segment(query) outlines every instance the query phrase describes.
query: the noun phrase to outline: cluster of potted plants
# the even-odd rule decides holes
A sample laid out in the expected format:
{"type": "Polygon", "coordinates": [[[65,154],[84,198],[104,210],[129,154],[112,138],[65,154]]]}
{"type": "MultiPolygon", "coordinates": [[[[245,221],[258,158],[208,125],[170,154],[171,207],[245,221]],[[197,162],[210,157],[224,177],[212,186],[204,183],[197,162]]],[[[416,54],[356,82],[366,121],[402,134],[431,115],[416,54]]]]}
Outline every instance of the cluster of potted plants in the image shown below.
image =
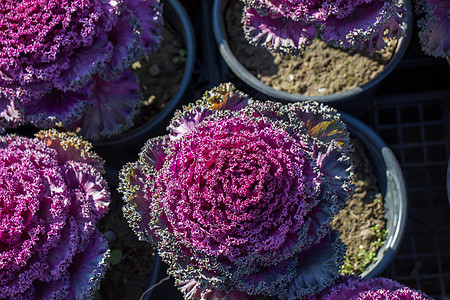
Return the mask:
{"type": "MultiPolygon", "coordinates": [[[[150,242],[165,263],[178,288],[187,299],[334,299],[336,295],[367,299],[396,297],[407,299],[429,299],[424,294],[387,279],[375,279],[392,259],[399,245],[405,227],[406,193],[401,170],[393,154],[373,131],[355,118],[325,104],[337,105],[342,101],[363,101],[361,90],[374,88],[383,76],[336,96],[306,97],[268,89],[259,81],[254,87],[275,101],[256,101],[229,82],[208,90],[201,99],[176,111],[170,122],[169,117],[187,91],[195,60],[195,39],[189,19],[181,4],[174,0],[157,0],[23,1],[6,0],[1,2],[0,37],[0,297],[15,299],[81,299],[93,297],[111,261],[108,243],[98,228],[98,221],[107,214],[111,199],[109,187],[117,185],[123,199],[123,214],[129,226],[141,240],[150,242]],[[341,275],[347,248],[330,224],[352,195],[355,188],[352,137],[363,143],[384,200],[386,234],[377,252],[359,276],[341,275]],[[161,68],[169,69],[182,63],[178,86],[154,116],[138,111],[154,102],[155,94],[143,81],[147,76],[159,77],[161,68]],[[181,49],[173,49],[176,58],[160,65],[144,65],[164,41],[162,30],[170,25],[181,37],[181,49]],[[113,169],[123,166],[119,174],[105,172],[103,157],[113,169]]],[[[331,46],[372,52],[385,47],[389,39],[398,39],[394,56],[380,74],[390,73],[405,51],[411,32],[411,1],[245,1],[243,13],[243,34],[252,43],[289,56],[302,54],[317,36],[331,46]]],[[[435,21],[444,17],[448,6],[430,1],[428,5],[418,5],[428,16],[420,23],[424,47],[432,48],[435,55],[448,56],[448,26],[435,21]]],[[[216,1],[214,5],[214,28],[220,51],[232,70],[250,86],[256,78],[244,69],[227,47],[222,14],[227,2],[216,1]]]]}

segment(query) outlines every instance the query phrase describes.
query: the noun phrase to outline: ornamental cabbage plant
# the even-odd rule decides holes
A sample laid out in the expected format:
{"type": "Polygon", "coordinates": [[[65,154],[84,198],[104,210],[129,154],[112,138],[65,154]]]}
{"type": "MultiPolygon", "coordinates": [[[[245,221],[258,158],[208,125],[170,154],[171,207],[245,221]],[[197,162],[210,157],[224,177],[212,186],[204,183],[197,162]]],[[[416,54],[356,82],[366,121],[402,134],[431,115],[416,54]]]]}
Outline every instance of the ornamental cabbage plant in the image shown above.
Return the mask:
{"type": "Polygon", "coordinates": [[[109,188],[102,176],[104,162],[90,150],[90,145],[76,136],[50,130],[39,132],[34,139],[15,135],[0,136],[0,299],[86,299],[93,295],[108,265],[109,251],[108,246],[96,226],[99,219],[106,214],[110,200],[109,188]]]}
{"type": "Polygon", "coordinates": [[[229,84],[223,84],[205,93],[202,99],[176,112],[168,128],[170,134],[150,139],[142,149],[139,160],[122,167],[119,188],[125,202],[123,210],[129,224],[140,238],[154,244],[160,256],[169,266],[169,274],[175,278],[176,284],[187,299],[249,299],[270,296],[293,299],[309,296],[329,286],[337,277],[345,252],[345,247],[330,226],[331,219],[345,203],[352,190],[352,166],[349,157],[350,146],[348,132],[334,109],[315,102],[308,102],[285,105],[278,103],[253,100],[229,84]]]}
{"type": "Polygon", "coordinates": [[[343,299],[366,300],[373,300],[371,299],[384,300],[398,299],[407,300],[420,300],[433,299],[420,291],[411,289],[393,280],[385,278],[363,278],[350,276],[346,276],[338,279],[333,286],[310,298],[310,300],[328,300],[343,299]]]}
{"type": "Polygon", "coordinates": [[[450,59],[450,1],[430,0],[417,0],[416,7],[416,12],[421,17],[418,21],[420,42],[423,50],[427,55],[450,59]]]}
{"type": "Polygon", "coordinates": [[[31,0],[24,1],[0,0],[0,124],[7,127],[13,127],[24,124],[31,124],[41,128],[50,128],[59,124],[70,130],[81,129],[80,133],[86,138],[95,139],[116,134],[130,127],[140,104],[140,92],[137,76],[129,70],[131,63],[155,50],[161,41],[162,15],[159,0],[31,0]]]}
{"type": "Polygon", "coordinates": [[[320,0],[241,0],[245,4],[242,22],[246,38],[251,44],[264,46],[270,50],[286,54],[298,54],[303,52],[313,39],[317,37],[334,46],[346,49],[366,49],[370,51],[383,49],[386,45],[385,38],[398,38],[404,34],[401,25],[406,20],[406,12],[403,6],[403,2],[399,0],[334,0],[330,1],[320,0]]]}

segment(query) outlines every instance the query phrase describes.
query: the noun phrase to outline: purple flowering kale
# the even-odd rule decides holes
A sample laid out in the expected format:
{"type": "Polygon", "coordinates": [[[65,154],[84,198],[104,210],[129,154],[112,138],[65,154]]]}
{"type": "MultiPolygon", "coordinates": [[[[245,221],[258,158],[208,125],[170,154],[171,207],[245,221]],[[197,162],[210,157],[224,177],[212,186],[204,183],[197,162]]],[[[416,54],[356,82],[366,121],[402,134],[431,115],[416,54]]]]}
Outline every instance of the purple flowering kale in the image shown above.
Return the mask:
{"type": "Polygon", "coordinates": [[[336,232],[330,229],[330,221],[343,205],[351,191],[352,166],[349,157],[349,135],[335,110],[314,101],[287,105],[271,102],[259,102],[238,91],[230,84],[223,84],[205,93],[202,99],[176,113],[169,126],[170,134],[148,140],[137,162],[127,164],[121,171],[119,189],[125,201],[124,214],[130,225],[140,238],[155,244],[162,259],[169,264],[169,273],[174,277],[179,288],[188,299],[247,299],[264,296],[277,296],[281,298],[297,298],[311,295],[330,285],[338,276],[345,249],[336,232]]]}
{"type": "Polygon", "coordinates": [[[109,250],[106,242],[96,227],[98,220],[106,214],[110,200],[109,188],[102,176],[104,162],[90,150],[90,145],[78,137],[51,131],[40,131],[34,139],[13,135],[0,136],[0,299],[84,299],[92,295],[97,288],[105,270],[108,265],[109,250]]]}
{"type": "Polygon", "coordinates": [[[418,23],[419,27],[419,36],[423,51],[428,55],[450,59],[450,1],[432,0],[418,0],[416,4],[416,9],[418,14],[423,15],[423,18],[419,19],[418,23]]]}
{"type": "Polygon", "coordinates": [[[432,299],[420,291],[413,290],[393,280],[385,278],[375,278],[363,279],[358,277],[346,276],[338,279],[333,286],[310,298],[310,300],[334,300],[338,299],[355,300],[370,300],[374,299],[381,300],[390,300],[394,299],[411,300],[419,300],[432,299]]]}
{"type": "Polygon", "coordinates": [[[397,38],[404,34],[400,25],[406,19],[403,4],[398,0],[335,0],[331,1],[319,0],[242,0],[245,5],[242,22],[247,40],[254,45],[262,45],[270,50],[283,53],[296,54],[302,53],[315,37],[319,37],[325,42],[341,48],[366,49],[370,51],[383,49],[386,45],[384,38],[397,38]]]}
{"type": "Polygon", "coordinates": [[[140,92],[137,77],[128,70],[131,64],[143,56],[156,49],[161,40],[162,16],[159,0],[72,0],[32,0],[24,1],[0,0],[0,124],[11,127],[24,124],[31,124],[45,129],[59,123],[71,130],[81,126],[81,134],[88,138],[93,139],[118,133],[132,125],[132,120],[139,106],[140,92]]]}

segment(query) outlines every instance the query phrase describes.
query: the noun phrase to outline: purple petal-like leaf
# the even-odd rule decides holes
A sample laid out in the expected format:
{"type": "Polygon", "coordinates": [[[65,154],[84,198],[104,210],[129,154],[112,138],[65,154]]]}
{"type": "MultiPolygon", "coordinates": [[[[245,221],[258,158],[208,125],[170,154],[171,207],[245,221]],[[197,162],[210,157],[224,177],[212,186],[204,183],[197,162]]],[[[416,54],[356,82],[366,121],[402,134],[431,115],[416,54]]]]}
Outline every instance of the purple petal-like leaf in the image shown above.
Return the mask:
{"type": "Polygon", "coordinates": [[[333,15],[327,18],[321,32],[321,38],[324,42],[329,43],[342,48],[366,48],[370,51],[383,49],[386,45],[383,39],[384,29],[388,29],[388,37],[399,37],[404,34],[399,25],[404,19],[398,15],[404,11],[397,7],[393,1],[384,1],[376,0],[370,3],[366,3],[356,6],[351,15],[343,18],[333,15]]]}
{"type": "Polygon", "coordinates": [[[71,129],[73,130],[80,126],[80,134],[86,138],[94,140],[104,137],[109,137],[124,131],[132,126],[134,117],[140,104],[141,96],[137,76],[129,70],[126,70],[115,79],[108,82],[97,76],[94,76],[94,84],[91,96],[89,100],[94,103],[93,107],[87,112],[79,122],[72,124],[71,129]]]}
{"type": "MultiPolygon", "coordinates": [[[[103,217],[106,213],[110,202],[109,195],[109,189],[107,183],[103,178],[100,172],[91,165],[84,163],[72,161],[68,161],[64,166],[65,170],[66,180],[68,187],[74,190],[81,190],[87,201],[93,215],[99,218],[103,217]]],[[[72,203],[72,208],[78,209],[78,203],[72,203]]],[[[77,215],[77,219],[82,217],[81,215],[77,215]]],[[[90,218],[93,218],[90,213],[90,218]]]]}
{"type": "Polygon", "coordinates": [[[121,170],[120,177],[121,179],[119,187],[119,191],[124,194],[124,201],[125,203],[123,208],[124,216],[127,218],[129,225],[141,240],[146,240],[153,242],[155,238],[150,229],[149,226],[153,213],[151,209],[152,189],[154,184],[152,183],[151,169],[142,170],[137,163],[127,165],[121,170]]]}
{"type": "Polygon", "coordinates": [[[47,255],[47,261],[49,265],[49,269],[52,279],[59,280],[65,274],[68,267],[72,261],[72,259],[76,252],[79,251],[79,239],[77,225],[75,219],[70,219],[66,226],[62,229],[61,233],[61,237],[56,246],[49,251],[47,255]]]}
{"type": "Polygon", "coordinates": [[[107,65],[105,71],[98,75],[108,81],[114,79],[134,62],[141,58],[144,54],[143,50],[139,47],[140,37],[139,33],[140,25],[137,19],[131,11],[127,8],[123,8],[118,20],[117,25],[109,32],[108,37],[113,46],[113,50],[111,59],[107,65]]]}
{"type": "Polygon", "coordinates": [[[238,281],[236,287],[238,290],[245,291],[252,295],[256,295],[261,294],[261,292],[274,296],[278,294],[280,290],[285,290],[289,282],[294,279],[296,272],[295,270],[297,263],[296,259],[289,259],[272,266],[262,267],[256,272],[241,277],[238,281]],[[268,294],[267,290],[271,291],[268,294]]]}
{"type": "Polygon", "coordinates": [[[316,29],[314,24],[309,24],[302,21],[294,21],[287,18],[269,15],[260,16],[254,8],[247,8],[244,12],[244,30],[246,38],[249,42],[255,45],[262,45],[272,51],[277,51],[282,53],[297,54],[303,51],[307,45],[311,44],[312,41],[316,35],[316,29]]]}
{"type": "Polygon", "coordinates": [[[165,163],[166,154],[164,150],[168,144],[168,139],[167,135],[162,137],[156,137],[148,140],[142,149],[140,153],[140,158],[147,164],[157,170],[159,170],[163,167],[164,161],[165,163]]]}
{"type": "Polygon", "coordinates": [[[64,276],[58,280],[54,280],[49,282],[37,281],[34,284],[35,290],[33,294],[33,299],[36,300],[60,299],[67,299],[69,291],[70,286],[70,282],[68,274],[64,274],[64,276]]]}
{"type": "Polygon", "coordinates": [[[319,244],[313,246],[306,251],[297,256],[298,262],[296,269],[296,277],[290,284],[287,293],[282,297],[286,299],[300,299],[314,294],[321,291],[332,284],[338,276],[338,272],[343,262],[343,257],[346,250],[344,245],[339,238],[337,232],[333,231],[321,240],[319,244]]]}
{"type": "Polygon", "coordinates": [[[336,143],[331,143],[325,150],[323,146],[317,153],[318,160],[317,164],[321,169],[325,176],[325,183],[330,185],[330,191],[336,195],[336,199],[335,199],[337,206],[342,208],[345,204],[352,191],[352,166],[350,158],[340,151],[336,143]]]}
{"type": "Polygon", "coordinates": [[[161,32],[163,26],[162,9],[161,3],[157,0],[124,0],[124,6],[130,9],[137,18],[140,25],[140,39],[139,43],[143,50],[148,54],[154,51],[158,48],[160,44],[162,39],[161,32]]]}
{"type": "Polygon", "coordinates": [[[103,238],[100,232],[95,232],[89,245],[74,257],[69,270],[70,274],[70,280],[71,284],[69,292],[69,297],[80,299],[91,297],[95,291],[99,288],[100,281],[103,277],[106,269],[109,265],[108,261],[110,253],[107,242],[103,238]]]}
{"type": "Polygon", "coordinates": [[[176,283],[179,290],[185,295],[186,299],[199,299],[212,300],[216,299],[239,300],[255,300],[259,299],[259,298],[240,291],[234,290],[227,292],[220,290],[212,288],[202,288],[198,282],[193,279],[189,280],[179,281],[176,283]]]}
{"type": "Polygon", "coordinates": [[[71,205],[69,209],[69,214],[74,217],[78,226],[78,234],[80,239],[79,243],[82,248],[90,238],[91,234],[95,229],[99,219],[106,214],[110,200],[109,195],[109,190],[106,182],[101,175],[92,165],[73,161],[68,161],[63,166],[67,185],[71,190],[71,205]]]}
{"type": "Polygon", "coordinates": [[[420,29],[419,34],[420,42],[422,46],[422,50],[427,54],[437,57],[450,57],[450,1],[430,0],[427,1],[423,1],[424,5],[422,9],[426,14],[424,18],[420,19],[418,23],[420,29]]]}
{"type": "Polygon", "coordinates": [[[211,110],[203,108],[197,107],[193,107],[192,109],[185,111],[183,115],[179,115],[174,117],[171,122],[167,129],[170,133],[170,138],[174,140],[181,138],[184,135],[188,133],[198,124],[204,119],[212,113],[211,110]]]}
{"type": "Polygon", "coordinates": [[[102,159],[97,154],[92,151],[92,145],[88,142],[80,138],[79,136],[72,134],[58,132],[55,130],[49,130],[47,131],[40,131],[36,136],[41,140],[45,142],[47,146],[56,150],[58,163],[63,166],[68,161],[74,161],[86,163],[91,165],[103,174],[105,172],[102,159]]]}
{"type": "Polygon", "coordinates": [[[94,43],[88,47],[80,48],[74,51],[70,57],[69,68],[63,72],[58,80],[54,82],[54,86],[58,89],[64,91],[73,90],[71,91],[77,90],[88,82],[94,74],[98,73],[111,58],[113,46],[108,40],[106,35],[102,35],[94,41],[94,43]]]}
{"type": "Polygon", "coordinates": [[[64,92],[55,88],[48,94],[39,99],[24,105],[25,111],[26,122],[40,128],[49,128],[54,127],[56,123],[61,122],[64,126],[68,126],[72,123],[80,119],[91,103],[87,103],[86,101],[89,97],[91,83],[88,84],[76,91],[70,91],[64,92]]]}

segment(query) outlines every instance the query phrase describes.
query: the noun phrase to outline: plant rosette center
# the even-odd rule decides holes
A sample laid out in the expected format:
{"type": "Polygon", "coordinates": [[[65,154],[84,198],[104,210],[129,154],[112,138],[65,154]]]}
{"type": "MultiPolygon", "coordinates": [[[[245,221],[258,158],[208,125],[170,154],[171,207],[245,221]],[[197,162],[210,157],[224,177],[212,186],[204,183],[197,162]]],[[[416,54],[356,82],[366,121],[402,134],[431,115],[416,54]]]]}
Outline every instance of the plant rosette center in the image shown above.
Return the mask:
{"type": "Polygon", "coordinates": [[[220,121],[204,121],[191,132],[175,143],[166,160],[168,164],[162,169],[160,184],[165,200],[164,205],[168,220],[177,236],[190,241],[194,247],[203,251],[208,255],[225,256],[232,261],[248,253],[276,250],[294,235],[303,226],[305,213],[311,209],[320,184],[320,172],[314,170],[312,163],[299,144],[285,132],[272,126],[268,121],[261,119],[256,121],[239,118],[233,118],[220,121]]]}

